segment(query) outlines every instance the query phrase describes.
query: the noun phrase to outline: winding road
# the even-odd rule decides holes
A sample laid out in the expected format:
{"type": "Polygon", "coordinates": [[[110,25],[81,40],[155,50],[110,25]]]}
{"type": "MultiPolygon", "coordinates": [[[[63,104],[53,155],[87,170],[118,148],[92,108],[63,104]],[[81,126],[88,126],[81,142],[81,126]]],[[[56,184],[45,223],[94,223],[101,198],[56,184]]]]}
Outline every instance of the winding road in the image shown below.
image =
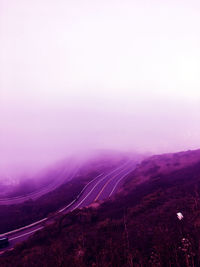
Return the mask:
{"type": "MultiPolygon", "coordinates": [[[[129,160],[117,168],[106,174],[102,173],[89,182],[83,189],[80,193],[72,202],[55,213],[55,217],[59,214],[65,214],[71,212],[76,209],[88,206],[97,201],[102,201],[109,198],[116,193],[124,179],[128,176],[127,175],[135,169],[136,163],[135,161],[129,160]]],[[[8,250],[12,250],[16,244],[21,242],[27,239],[37,231],[41,230],[47,225],[53,223],[55,219],[52,217],[48,218],[48,217],[29,225],[0,235],[0,238],[6,235],[9,239],[9,246],[4,249],[0,249],[0,255],[4,253],[4,252],[8,250]]]]}
{"type": "Polygon", "coordinates": [[[28,200],[35,200],[48,193],[54,190],[63,184],[63,183],[72,179],[77,175],[79,169],[77,166],[75,169],[67,167],[63,169],[56,179],[54,179],[54,181],[45,187],[33,192],[29,193],[26,195],[8,198],[0,198],[0,205],[6,205],[19,204],[24,202],[28,200]]]}

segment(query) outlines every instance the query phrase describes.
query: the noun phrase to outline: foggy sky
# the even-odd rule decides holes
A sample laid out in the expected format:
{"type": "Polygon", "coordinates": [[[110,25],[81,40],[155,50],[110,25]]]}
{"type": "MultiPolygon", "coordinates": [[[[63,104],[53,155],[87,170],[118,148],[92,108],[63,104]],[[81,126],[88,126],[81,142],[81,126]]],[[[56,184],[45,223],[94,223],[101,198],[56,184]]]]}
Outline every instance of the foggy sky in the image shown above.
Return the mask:
{"type": "Polygon", "coordinates": [[[36,170],[79,151],[88,151],[92,149],[110,149],[158,153],[191,149],[200,147],[200,38],[200,1],[183,1],[173,0],[165,1],[89,0],[56,0],[0,0],[0,162],[0,175],[16,176],[25,171],[36,170]]]}

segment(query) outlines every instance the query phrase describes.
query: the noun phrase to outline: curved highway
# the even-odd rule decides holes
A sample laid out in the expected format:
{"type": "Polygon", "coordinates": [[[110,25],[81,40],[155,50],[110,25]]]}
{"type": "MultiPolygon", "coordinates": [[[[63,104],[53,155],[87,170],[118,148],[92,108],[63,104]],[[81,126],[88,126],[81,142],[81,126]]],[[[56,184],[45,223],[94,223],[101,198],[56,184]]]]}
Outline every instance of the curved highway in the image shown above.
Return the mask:
{"type": "Polygon", "coordinates": [[[19,204],[24,202],[28,200],[35,200],[48,193],[54,190],[63,184],[63,183],[72,179],[77,175],[79,168],[73,169],[69,169],[67,166],[56,179],[51,183],[44,188],[42,188],[36,191],[30,193],[26,195],[8,198],[4,198],[0,199],[0,205],[6,205],[19,204]]]}
{"type": "MultiPolygon", "coordinates": [[[[106,174],[101,174],[96,177],[86,185],[77,197],[69,204],[58,211],[55,216],[61,213],[64,214],[71,212],[78,208],[86,207],[97,201],[102,201],[112,196],[117,190],[125,177],[131,172],[135,169],[136,164],[137,163],[129,160],[121,166],[106,174]]],[[[31,235],[45,227],[45,226],[54,222],[54,218],[45,218],[30,225],[0,235],[0,237],[5,236],[9,237],[9,246],[4,249],[0,249],[0,255],[4,253],[7,250],[12,250],[16,244],[25,240],[31,235]]]]}

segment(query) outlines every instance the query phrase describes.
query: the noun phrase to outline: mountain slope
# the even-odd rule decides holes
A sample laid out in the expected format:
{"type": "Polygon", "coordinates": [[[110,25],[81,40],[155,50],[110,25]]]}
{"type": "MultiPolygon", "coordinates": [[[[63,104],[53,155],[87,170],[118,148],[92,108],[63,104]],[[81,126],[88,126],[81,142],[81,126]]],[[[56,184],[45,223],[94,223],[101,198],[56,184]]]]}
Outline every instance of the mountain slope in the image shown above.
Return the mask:
{"type": "Polygon", "coordinates": [[[56,224],[52,225],[37,233],[30,239],[22,244],[17,246],[14,251],[9,252],[0,258],[0,266],[181,266],[200,266],[200,160],[200,151],[189,151],[175,154],[156,156],[144,160],[129,177],[117,196],[110,200],[103,203],[97,208],[92,208],[77,210],[59,219],[56,224]],[[177,212],[181,212],[184,217],[181,221],[177,218],[177,212]]]}
{"type": "Polygon", "coordinates": [[[0,200],[0,234],[22,227],[44,218],[47,216],[51,216],[52,214],[73,201],[86,185],[98,175],[104,172],[108,172],[117,166],[121,165],[126,160],[126,156],[122,156],[111,160],[111,159],[107,157],[107,161],[102,160],[101,158],[86,162],[84,166],[78,169],[76,176],[71,180],[65,183],[59,187],[35,200],[29,199],[22,203],[10,205],[2,205],[0,200]]]}

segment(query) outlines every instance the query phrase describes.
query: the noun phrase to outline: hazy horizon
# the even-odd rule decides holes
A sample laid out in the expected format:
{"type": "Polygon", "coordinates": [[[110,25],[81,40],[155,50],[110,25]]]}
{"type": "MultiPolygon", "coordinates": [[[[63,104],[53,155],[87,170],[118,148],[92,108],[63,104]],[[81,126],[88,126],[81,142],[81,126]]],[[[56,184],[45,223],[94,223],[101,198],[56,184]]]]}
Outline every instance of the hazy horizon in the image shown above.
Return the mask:
{"type": "Polygon", "coordinates": [[[30,173],[68,156],[81,152],[87,153],[100,149],[157,153],[172,152],[200,148],[200,126],[199,122],[200,106],[200,15],[199,17],[200,5],[199,1],[187,1],[171,0],[164,3],[155,0],[147,1],[86,1],[42,0],[28,1],[0,0],[0,176],[5,175],[18,176],[25,172],[30,173]]]}

